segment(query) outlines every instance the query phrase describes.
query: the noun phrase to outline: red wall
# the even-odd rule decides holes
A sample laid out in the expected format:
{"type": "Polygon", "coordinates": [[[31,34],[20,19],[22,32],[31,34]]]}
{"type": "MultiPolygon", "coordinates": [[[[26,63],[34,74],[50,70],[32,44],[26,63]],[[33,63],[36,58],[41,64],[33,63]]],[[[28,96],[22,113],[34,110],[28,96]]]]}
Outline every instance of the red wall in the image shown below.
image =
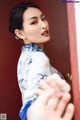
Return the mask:
{"type": "MultiPolygon", "coordinates": [[[[20,54],[21,44],[10,34],[8,29],[9,25],[8,20],[9,22],[9,14],[11,9],[16,3],[21,2],[21,0],[17,0],[17,2],[13,0],[1,0],[0,3],[0,13],[1,11],[0,18],[0,114],[2,113],[6,113],[7,115],[7,120],[17,120],[19,119],[19,115],[18,115],[21,105],[21,96],[18,85],[17,80],[16,70],[17,66],[17,62],[20,54]]],[[[51,60],[51,63],[60,71],[65,75],[68,72],[70,72],[70,68],[69,51],[68,39],[67,30],[67,26],[66,9],[66,5],[62,3],[58,0],[54,1],[55,0],[43,0],[45,1],[39,0],[32,0],[38,2],[44,11],[44,12],[48,18],[49,22],[50,22],[51,34],[51,42],[48,44],[47,44],[45,48],[51,60]]]]}

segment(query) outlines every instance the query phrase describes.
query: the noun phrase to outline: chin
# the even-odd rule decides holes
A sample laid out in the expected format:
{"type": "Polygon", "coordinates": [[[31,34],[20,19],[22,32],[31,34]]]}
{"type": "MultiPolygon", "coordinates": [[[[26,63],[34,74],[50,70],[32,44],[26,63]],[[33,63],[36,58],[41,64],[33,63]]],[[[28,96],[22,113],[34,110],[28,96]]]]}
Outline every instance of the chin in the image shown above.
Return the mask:
{"type": "Polygon", "coordinates": [[[46,42],[50,41],[50,37],[46,39],[45,42],[46,42]]]}

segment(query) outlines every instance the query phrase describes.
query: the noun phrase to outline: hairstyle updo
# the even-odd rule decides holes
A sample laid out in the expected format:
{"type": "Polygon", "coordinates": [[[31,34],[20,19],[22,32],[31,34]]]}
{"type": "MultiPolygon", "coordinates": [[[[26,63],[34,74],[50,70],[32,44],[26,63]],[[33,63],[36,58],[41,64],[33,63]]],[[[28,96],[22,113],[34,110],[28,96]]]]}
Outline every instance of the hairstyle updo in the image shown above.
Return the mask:
{"type": "Polygon", "coordinates": [[[35,8],[40,9],[38,5],[34,3],[28,2],[24,2],[20,3],[12,9],[10,16],[9,23],[9,31],[14,34],[15,34],[14,30],[15,32],[15,29],[19,29],[19,30],[23,29],[23,14],[27,8],[28,9],[30,7],[31,7],[35,8]]]}

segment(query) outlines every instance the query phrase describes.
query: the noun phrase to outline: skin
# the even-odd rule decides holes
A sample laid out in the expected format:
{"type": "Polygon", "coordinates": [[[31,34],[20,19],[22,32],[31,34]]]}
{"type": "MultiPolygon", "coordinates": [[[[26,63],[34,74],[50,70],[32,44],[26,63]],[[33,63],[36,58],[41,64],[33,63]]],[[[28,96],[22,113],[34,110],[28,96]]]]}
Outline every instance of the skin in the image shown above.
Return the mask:
{"type": "Polygon", "coordinates": [[[27,115],[26,115],[28,120],[34,120],[32,119],[37,120],[71,120],[73,116],[74,110],[74,105],[70,103],[68,103],[71,97],[69,93],[70,89],[70,87],[68,83],[60,78],[59,75],[55,74],[54,74],[50,76],[46,79],[46,80],[40,83],[40,85],[39,89],[37,89],[36,93],[38,96],[37,100],[32,104],[28,110],[27,115]],[[64,115],[63,113],[64,111],[65,109],[65,111],[64,115]],[[53,81],[54,79],[54,83],[53,81]],[[63,114],[63,116],[61,115],[63,114]]]}
{"type": "Polygon", "coordinates": [[[71,89],[69,84],[64,80],[62,80],[62,79],[59,75],[55,73],[55,74],[48,76],[46,80],[44,81],[40,81],[40,86],[38,90],[36,92],[37,95],[41,94],[43,91],[53,88],[51,89],[54,89],[55,93],[58,97],[60,96],[61,97],[63,93],[69,93],[71,89]]]}
{"type": "Polygon", "coordinates": [[[40,46],[40,47],[44,47],[43,46],[44,43],[49,41],[50,39],[49,29],[49,25],[44,14],[38,9],[36,8],[32,8],[30,7],[26,10],[25,11],[23,15],[23,29],[21,30],[16,29],[15,32],[15,33],[19,38],[23,39],[24,43],[25,44],[34,43],[40,46]],[[42,34],[46,29],[48,32],[47,34],[43,35],[42,34]]]}
{"type": "Polygon", "coordinates": [[[32,119],[37,120],[71,120],[73,116],[74,110],[74,105],[70,103],[68,103],[70,99],[70,94],[68,93],[63,94],[62,97],[58,98],[60,97],[54,96],[54,89],[49,89],[44,91],[40,94],[39,95],[37,99],[32,105],[29,109],[27,115],[27,119],[30,120],[34,120],[32,119]],[[66,110],[64,114],[63,115],[64,110],[66,110]]]}

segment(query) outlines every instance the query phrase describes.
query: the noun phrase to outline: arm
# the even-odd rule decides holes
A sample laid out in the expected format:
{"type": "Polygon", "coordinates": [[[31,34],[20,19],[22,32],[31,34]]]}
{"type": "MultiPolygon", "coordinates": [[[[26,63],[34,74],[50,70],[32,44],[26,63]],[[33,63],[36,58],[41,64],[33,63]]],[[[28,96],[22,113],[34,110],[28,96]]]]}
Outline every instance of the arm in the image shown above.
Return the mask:
{"type": "Polygon", "coordinates": [[[46,79],[49,74],[50,76],[50,71],[48,58],[41,52],[35,52],[31,54],[28,60],[27,59],[23,70],[24,74],[23,73],[24,77],[24,78],[26,82],[26,86],[27,86],[23,94],[23,101],[24,105],[22,109],[21,110],[20,114],[21,118],[24,116],[25,116],[22,112],[25,108],[25,113],[26,113],[28,109],[37,97],[37,95],[35,93],[36,89],[39,87],[40,83],[40,81],[44,80],[46,79]],[[25,74],[26,72],[27,70],[27,75],[25,74]]]}
{"type": "Polygon", "coordinates": [[[27,87],[27,91],[30,91],[27,93],[31,94],[29,93],[34,94],[35,89],[39,87],[39,85],[40,81],[44,80],[51,74],[49,65],[49,61],[45,54],[41,52],[34,52],[31,56],[28,61],[29,65],[28,63],[28,74],[27,87]],[[31,59],[31,63],[30,61],[31,59]]]}
{"type": "Polygon", "coordinates": [[[28,120],[71,120],[73,116],[74,110],[74,105],[70,103],[68,103],[70,99],[70,95],[69,93],[65,93],[59,100],[59,97],[57,97],[53,96],[54,92],[55,91],[50,89],[46,91],[45,90],[42,94],[41,93],[37,99],[32,105],[29,109],[28,114],[27,112],[28,120]],[[64,112],[65,109],[65,114],[64,112]]]}

